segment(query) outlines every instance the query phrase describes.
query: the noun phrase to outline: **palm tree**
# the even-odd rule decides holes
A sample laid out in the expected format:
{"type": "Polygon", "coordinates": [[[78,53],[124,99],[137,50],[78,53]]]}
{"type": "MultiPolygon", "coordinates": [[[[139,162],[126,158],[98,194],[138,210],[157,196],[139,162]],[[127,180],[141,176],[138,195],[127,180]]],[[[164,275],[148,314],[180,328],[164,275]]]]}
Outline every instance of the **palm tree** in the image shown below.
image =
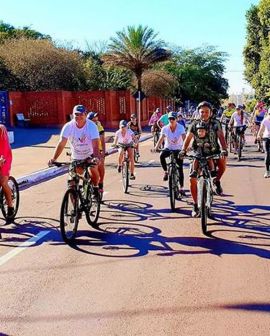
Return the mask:
{"type": "MultiPolygon", "coordinates": [[[[138,27],[130,26],[120,32],[116,32],[117,37],[111,38],[107,53],[103,57],[104,62],[111,65],[126,68],[133,72],[136,78],[137,84],[137,90],[141,93],[142,87],[142,76],[144,72],[152,68],[157,63],[168,60],[171,56],[171,52],[165,48],[165,43],[161,40],[156,39],[158,35],[151,28],[140,25],[138,27]]],[[[138,115],[138,121],[140,124],[140,112],[138,115]]]]}

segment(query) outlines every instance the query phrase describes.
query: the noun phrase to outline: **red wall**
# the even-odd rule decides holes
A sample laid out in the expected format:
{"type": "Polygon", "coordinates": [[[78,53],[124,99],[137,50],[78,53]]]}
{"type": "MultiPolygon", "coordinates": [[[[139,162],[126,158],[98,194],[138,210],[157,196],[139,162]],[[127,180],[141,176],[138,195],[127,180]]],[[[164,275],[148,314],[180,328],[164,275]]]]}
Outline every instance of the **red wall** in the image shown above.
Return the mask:
{"type": "MultiPolygon", "coordinates": [[[[88,111],[94,111],[99,113],[99,119],[106,128],[117,128],[120,119],[124,119],[128,120],[131,113],[136,113],[138,103],[132,96],[129,91],[81,91],[77,92],[61,91],[46,91],[42,92],[9,92],[11,125],[16,124],[16,113],[24,113],[25,118],[30,118],[32,126],[61,126],[70,120],[70,116],[74,105],[79,104],[85,105],[88,111]]],[[[158,106],[163,112],[168,104],[172,104],[170,100],[153,97],[148,97],[143,100],[141,109],[142,113],[141,121],[143,126],[147,125],[150,115],[158,106]]]]}

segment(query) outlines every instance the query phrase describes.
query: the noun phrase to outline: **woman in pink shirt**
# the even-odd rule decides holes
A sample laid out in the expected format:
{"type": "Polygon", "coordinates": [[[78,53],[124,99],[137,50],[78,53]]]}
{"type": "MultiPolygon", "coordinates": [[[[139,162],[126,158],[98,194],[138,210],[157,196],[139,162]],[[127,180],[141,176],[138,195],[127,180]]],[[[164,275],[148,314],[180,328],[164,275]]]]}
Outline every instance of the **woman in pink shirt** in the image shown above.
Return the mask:
{"type": "Polygon", "coordinates": [[[12,217],[13,213],[14,213],[14,209],[12,201],[12,193],[9,187],[8,183],[8,179],[10,174],[12,159],[12,155],[11,148],[9,143],[8,134],[6,129],[4,125],[0,125],[0,185],[3,189],[6,199],[8,207],[8,214],[7,212],[8,217],[12,217]]]}

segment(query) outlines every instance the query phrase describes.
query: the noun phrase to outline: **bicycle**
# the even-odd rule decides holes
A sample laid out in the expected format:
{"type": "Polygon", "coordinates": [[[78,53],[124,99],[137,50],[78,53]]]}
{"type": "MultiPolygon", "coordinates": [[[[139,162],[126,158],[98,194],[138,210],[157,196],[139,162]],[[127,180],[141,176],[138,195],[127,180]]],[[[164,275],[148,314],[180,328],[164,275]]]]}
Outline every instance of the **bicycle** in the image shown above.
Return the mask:
{"type": "Polygon", "coordinates": [[[217,154],[204,157],[200,155],[186,155],[187,158],[192,159],[197,159],[199,164],[199,168],[198,170],[200,173],[197,178],[197,185],[198,205],[201,221],[201,225],[203,234],[207,235],[207,219],[211,213],[211,209],[213,201],[213,197],[215,193],[214,190],[214,179],[211,175],[208,165],[208,160],[213,159],[218,159],[221,157],[217,154]]]}
{"type": "Polygon", "coordinates": [[[8,183],[12,193],[12,198],[14,209],[12,216],[8,216],[8,206],[2,187],[0,187],[0,202],[1,210],[3,215],[6,220],[13,221],[15,218],[18,211],[20,199],[19,188],[18,184],[16,180],[13,176],[9,176],[8,183]]]}
{"type": "Polygon", "coordinates": [[[168,167],[168,184],[169,190],[170,204],[172,211],[173,209],[174,212],[175,208],[176,199],[180,201],[182,198],[182,196],[180,192],[180,180],[179,171],[175,156],[175,153],[179,154],[180,150],[167,150],[169,149],[165,150],[170,152],[168,167]]]}
{"type": "Polygon", "coordinates": [[[87,223],[94,228],[96,228],[96,224],[98,220],[100,212],[100,196],[94,194],[94,190],[89,171],[89,168],[93,167],[97,164],[91,159],[86,159],[84,160],[75,160],[71,162],[54,162],[53,165],[58,166],[69,165],[69,172],[70,178],[68,182],[68,188],[65,193],[62,201],[60,213],[60,227],[62,238],[66,243],[70,243],[75,239],[78,227],[78,224],[83,212],[85,213],[87,223]],[[83,174],[77,173],[77,169],[83,169],[83,174]]]}
{"type": "Polygon", "coordinates": [[[237,150],[238,160],[239,161],[241,160],[243,147],[244,145],[244,135],[246,128],[246,126],[244,125],[242,126],[234,126],[235,132],[233,136],[234,137],[235,145],[235,149],[237,150]]]}
{"type": "Polygon", "coordinates": [[[155,129],[154,133],[153,134],[153,139],[154,149],[159,139],[160,135],[160,130],[159,129],[155,129]]]}
{"type": "Polygon", "coordinates": [[[128,148],[134,148],[134,144],[127,144],[129,145],[122,144],[118,144],[112,147],[118,148],[122,148],[124,151],[124,158],[123,160],[121,172],[122,172],[122,183],[124,192],[127,193],[128,191],[130,177],[129,179],[129,170],[130,160],[128,154],[128,148]]]}

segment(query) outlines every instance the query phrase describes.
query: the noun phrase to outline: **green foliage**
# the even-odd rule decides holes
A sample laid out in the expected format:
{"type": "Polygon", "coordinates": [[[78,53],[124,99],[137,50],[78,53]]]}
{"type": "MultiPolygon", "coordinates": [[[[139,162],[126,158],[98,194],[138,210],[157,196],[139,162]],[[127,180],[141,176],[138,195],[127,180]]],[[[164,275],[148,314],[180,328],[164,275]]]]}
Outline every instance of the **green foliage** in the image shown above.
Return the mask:
{"type": "Polygon", "coordinates": [[[21,39],[19,38],[35,39],[39,40],[42,39],[47,39],[51,40],[51,36],[43,34],[34,30],[33,30],[26,26],[22,28],[16,28],[13,26],[2,21],[0,21],[0,43],[4,43],[5,40],[10,39],[21,39]]]}
{"type": "Polygon", "coordinates": [[[177,81],[177,85],[174,94],[176,98],[183,100],[190,99],[196,102],[207,100],[216,105],[220,105],[220,100],[227,97],[228,82],[223,76],[225,69],[224,62],[227,56],[226,53],[218,51],[213,47],[208,46],[208,47],[194,49],[190,50],[176,49],[173,54],[172,60],[165,65],[165,69],[175,77],[177,81]]]}
{"type": "Polygon", "coordinates": [[[257,6],[253,5],[247,12],[246,16],[247,20],[247,30],[246,45],[243,52],[245,67],[245,76],[247,80],[255,90],[255,96],[259,99],[270,97],[270,74],[269,70],[270,66],[270,0],[261,0],[257,6]]]}
{"type": "Polygon", "coordinates": [[[116,33],[117,37],[111,38],[111,43],[109,44],[107,53],[103,56],[103,60],[109,65],[118,66],[130,70],[135,76],[137,80],[137,89],[142,90],[142,74],[147,70],[151,69],[154,64],[165,61],[170,58],[170,52],[164,48],[165,44],[163,41],[157,39],[157,34],[150,28],[139,25],[139,27],[129,26],[122,31],[116,33]]]}

